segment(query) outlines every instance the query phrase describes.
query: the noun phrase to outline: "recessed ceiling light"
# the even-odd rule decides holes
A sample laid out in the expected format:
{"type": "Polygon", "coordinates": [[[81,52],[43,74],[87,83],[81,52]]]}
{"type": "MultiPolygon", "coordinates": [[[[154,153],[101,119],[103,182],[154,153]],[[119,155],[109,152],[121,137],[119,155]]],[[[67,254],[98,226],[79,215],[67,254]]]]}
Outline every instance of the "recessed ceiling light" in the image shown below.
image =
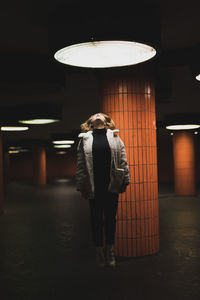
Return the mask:
{"type": "Polygon", "coordinates": [[[195,129],[200,128],[200,125],[192,124],[186,124],[188,125],[184,124],[186,125],[172,125],[166,126],[166,129],[171,130],[184,130],[195,129]]]}
{"type": "Polygon", "coordinates": [[[63,155],[67,153],[64,151],[58,151],[60,152],[56,152],[56,154],[63,155]]]}
{"type": "Polygon", "coordinates": [[[19,150],[9,150],[8,153],[11,154],[16,154],[20,152],[19,150]]]}
{"type": "Polygon", "coordinates": [[[31,119],[29,120],[21,120],[17,121],[20,123],[27,124],[36,124],[40,125],[43,124],[47,124],[52,123],[60,121],[56,119],[31,119]]]}
{"type": "Polygon", "coordinates": [[[61,49],[55,53],[54,58],[60,62],[64,64],[81,67],[92,68],[104,68],[124,66],[133,65],[146,61],[150,59],[156,55],[156,50],[150,46],[144,44],[131,41],[118,41],[98,41],[76,44],[61,49]]]}
{"type": "Polygon", "coordinates": [[[1,129],[1,131],[24,131],[30,129],[28,127],[18,126],[2,126],[1,129]]]}
{"type": "Polygon", "coordinates": [[[9,146],[9,149],[12,150],[17,150],[21,149],[21,146],[9,146]]]}
{"type": "Polygon", "coordinates": [[[200,81],[200,74],[196,76],[196,78],[199,82],[200,81]]]}
{"type": "Polygon", "coordinates": [[[70,145],[54,145],[54,148],[70,148],[72,146],[70,145]]]}
{"type": "Polygon", "coordinates": [[[72,140],[57,140],[59,141],[54,141],[51,143],[56,144],[74,144],[74,141],[72,140]]]}

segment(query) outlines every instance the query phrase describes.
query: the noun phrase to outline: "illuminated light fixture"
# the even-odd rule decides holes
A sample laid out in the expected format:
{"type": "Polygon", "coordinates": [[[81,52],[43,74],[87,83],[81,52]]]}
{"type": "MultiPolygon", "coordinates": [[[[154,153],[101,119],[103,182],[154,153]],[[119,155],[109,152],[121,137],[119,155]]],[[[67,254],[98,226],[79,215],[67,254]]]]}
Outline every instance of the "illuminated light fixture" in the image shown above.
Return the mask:
{"type": "Polygon", "coordinates": [[[71,45],[59,50],[55,53],[54,58],[61,63],[73,66],[91,68],[105,68],[125,66],[134,65],[146,61],[150,59],[156,55],[156,50],[150,46],[140,43],[131,41],[112,40],[108,41],[97,41],[82,43],[71,45]]]}
{"type": "Polygon", "coordinates": [[[38,124],[40,125],[57,122],[61,120],[62,112],[62,108],[60,104],[42,103],[40,104],[30,104],[13,106],[11,111],[10,107],[5,107],[1,109],[0,113],[0,117],[2,124],[0,125],[5,126],[19,126],[23,124],[38,124]]]}
{"type": "Polygon", "coordinates": [[[56,154],[62,155],[66,154],[66,151],[58,151],[60,152],[56,152],[56,154]]]}
{"type": "Polygon", "coordinates": [[[72,146],[70,145],[54,145],[54,148],[70,148],[72,146]]]}
{"type": "Polygon", "coordinates": [[[19,152],[24,152],[22,153],[27,152],[30,150],[26,149],[20,149],[19,152]]]}
{"type": "Polygon", "coordinates": [[[60,121],[56,119],[31,119],[29,120],[21,120],[17,121],[20,123],[27,124],[35,124],[37,125],[48,124],[60,121]]]}
{"type": "Polygon", "coordinates": [[[1,129],[1,131],[25,131],[29,129],[28,127],[18,126],[2,126],[1,129]]]}
{"type": "Polygon", "coordinates": [[[9,146],[9,149],[12,150],[18,150],[22,148],[19,146],[9,146]]]}
{"type": "Polygon", "coordinates": [[[54,141],[51,143],[56,144],[74,144],[74,141],[72,140],[60,140],[58,141],[54,141]]]}
{"type": "Polygon", "coordinates": [[[196,76],[196,78],[199,82],[200,81],[200,74],[196,76]]]}
{"type": "Polygon", "coordinates": [[[11,154],[16,154],[20,152],[19,150],[9,150],[8,153],[11,154]]]}
{"type": "Polygon", "coordinates": [[[183,124],[181,125],[172,125],[166,126],[166,129],[171,130],[187,130],[200,128],[200,125],[192,124],[183,124]]]}
{"type": "Polygon", "coordinates": [[[63,183],[71,181],[68,179],[62,178],[64,179],[60,178],[62,179],[56,179],[55,181],[59,183],[63,183]]]}
{"type": "Polygon", "coordinates": [[[175,134],[171,133],[169,134],[173,136],[175,134]]]}
{"type": "Polygon", "coordinates": [[[197,135],[198,133],[198,131],[195,131],[194,134],[197,135]]]}

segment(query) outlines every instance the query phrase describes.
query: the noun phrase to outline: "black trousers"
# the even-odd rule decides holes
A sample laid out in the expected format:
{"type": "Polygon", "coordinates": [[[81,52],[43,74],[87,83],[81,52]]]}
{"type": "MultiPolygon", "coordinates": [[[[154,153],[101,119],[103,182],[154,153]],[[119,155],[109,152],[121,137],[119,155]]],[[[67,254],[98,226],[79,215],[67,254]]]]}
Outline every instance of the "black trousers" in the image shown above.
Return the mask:
{"type": "Polygon", "coordinates": [[[106,244],[114,244],[115,239],[116,223],[116,216],[118,204],[118,200],[119,194],[106,191],[102,192],[95,193],[94,199],[90,199],[91,224],[93,241],[95,246],[103,246],[103,240],[104,242],[103,233],[104,231],[105,235],[105,240],[106,244]]]}

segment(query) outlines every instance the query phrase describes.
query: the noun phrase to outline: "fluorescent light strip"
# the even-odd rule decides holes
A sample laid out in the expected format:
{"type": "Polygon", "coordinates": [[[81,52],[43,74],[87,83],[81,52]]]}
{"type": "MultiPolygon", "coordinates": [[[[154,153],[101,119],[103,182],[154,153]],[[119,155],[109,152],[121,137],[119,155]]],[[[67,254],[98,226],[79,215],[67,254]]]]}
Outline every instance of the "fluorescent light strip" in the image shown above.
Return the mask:
{"type": "Polygon", "coordinates": [[[52,123],[57,122],[60,120],[52,119],[31,119],[29,120],[21,120],[17,121],[20,123],[27,124],[36,124],[36,125],[38,124],[39,125],[52,123]]]}
{"type": "Polygon", "coordinates": [[[70,145],[54,145],[54,148],[70,148],[72,146],[70,145]]]}
{"type": "Polygon", "coordinates": [[[7,152],[10,154],[16,154],[20,152],[19,150],[11,150],[7,152]]]}
{"type": "Polygon", "coordinates": [[[192,124],[187,124],[183,125],[172,125],[166,126],[166,129],[171,130],[184,130],[195,129],[200,128],[200,125],[192,124]]]}
{"type": "Polygon", "coordinates": [[[2,126],[1,129],[1,131],[24,131],[30,129],[28,127],[24,127],[20,126],[22,127],[16,126],[2,126]]]}
{"type": "Polygon", "coordinates": [[[67,153],[64,151],[58,151],[60,152],[56,152],[56,154],[63,155],[67,153]]]}
{"type": "Polygon", "coordinates": [[[56,144],[74,144],[74,141],[72,140],[60,140],[58,141],[54,141],[51,143],[56,144]]]}

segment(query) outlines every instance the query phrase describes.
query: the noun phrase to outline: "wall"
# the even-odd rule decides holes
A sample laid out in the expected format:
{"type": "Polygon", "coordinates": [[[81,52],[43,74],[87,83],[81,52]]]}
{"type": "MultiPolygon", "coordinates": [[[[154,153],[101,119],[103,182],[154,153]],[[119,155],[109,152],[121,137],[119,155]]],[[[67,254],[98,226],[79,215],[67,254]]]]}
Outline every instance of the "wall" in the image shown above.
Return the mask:
{"type": "MultiPolygon", "coordinates": [[[[46,157],[47,167],[47,180],[58,178],[66,178],[72,177],[75,175],[76,167],[76,157],[75,153],[71,152],[68,153],[64,155],[60,155],[53,153],[47,153],[46,157]]],[[[23,154],[17,155],[13,155],[10,157],[9,164],[9,171],[5,172],[7,174],[9,173],[8,178],[9,176],[9,181],[14,180],[27,180],[31,181],[32,179],[32,154],[30,153],[23,154]]]]}
{"type": "MultiPolygon", "coordinates": [[[[169,133],[165,135],[157,135],[157,143],[158,165],[158,179],[159,183],[173,183],[173,160],[172,141],[172,137],[169,133]]],[[[47,179],[63,178],[68,177],[72,177],[75,175],[76,167],[76,152],[69,152],[65,155],[57,155],[54,153],[47,153],[47,179]]],[[[32,180],[32,158],[30,153],[25,153],[22,155],[10,156],[9,166],[10,180],[32,180]]],[[[196,141],[195,145],[196,159],[196,174],[197,182],[200,182],[200,134],[195,137],[196,141]]]]}

